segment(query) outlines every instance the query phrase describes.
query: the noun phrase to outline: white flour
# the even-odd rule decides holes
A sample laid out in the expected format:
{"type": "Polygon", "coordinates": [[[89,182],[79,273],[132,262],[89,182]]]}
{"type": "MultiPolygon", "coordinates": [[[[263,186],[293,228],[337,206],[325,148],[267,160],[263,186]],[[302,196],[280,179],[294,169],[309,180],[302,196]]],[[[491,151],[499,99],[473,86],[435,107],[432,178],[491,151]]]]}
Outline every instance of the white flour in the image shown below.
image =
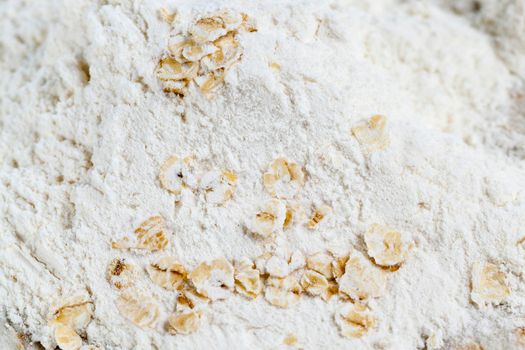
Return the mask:
{"type": "MultiPolygon", "coordinates": [[[[4,1],[0,6],[0,143],[0,341],[7,349],[20,347],[53,349],[56,345],[48,319],[52,304],[78,291],[88,291],[96,308],[83,342],[107,349],[284,349],[283,338],[292,333],[299,339],[294,349],[454,349],[476,342],[485,349],[519,349],[519,327],[525,327],[525,251],[515,243],[525,235],[525,5],[522,0],[464,1],[328,1],[324,2],[176,1],[4,1]],[[253,259],[265,251],[265,245],[244,232],[243,224],[269,196],[260,180],[270,161],[283,154],[303,166],[307,177],[300,198],[305,207],[326,203],[334,209],[332,223],[316,232],[299,225],[284,233],[289,246],[309,254],[331,248],[349,252],[352,247],[364,253],[363,234],[372,223],[388,224],[414,237],[415,247],[400,270],[390,274],[386,291],[368,304],[378,320],[376,327],[360,339],[341,338],[333,316],[341,303],[303,296],[297,306],[284,310],[268,304],[262,296],[251,302],[237,294],[209,306],[203,326],[192,335],[169,335],[160,322],[155,330],[142,330],[121,316],[114,303],[118,293],[106,281],[105,270],[112,258],[123,257],[141,267],[161,253],[137,254],[111,249],[110,243],[153,214],[165,217],[171,243],[167,249],[191,270],[201,261],[222,257],[232,260],[245,256],[253,259]],[[239,34],[244,56],[226,76],[226,83],[212,100],[194,90],[182,100],[163,93],[154,71],[167,43],[171,27],[157,15],[161,6],[177,12],[176,25],[185,28],[198,15],[226,7],[249,14],[259,31],[239,34]],[[210,206],[201,198],[190,198],[177,207],[172,196],[158,185],[158,168],[170,154],[193,155],[205,166],[235,170],[239,177],[234,198],[223,206],[210,206]],[[505,273],[511,294],[502,305],[479,308],[470,299],[472,266],[477,261],[497,264],[505,273]],[[387,116],[390,145],[384,150],[367,156],[350,131],[357,121],[377,113],[387,116]]],[[[160,300],[163,322],[174,308],[176,295],[152,284],[141,269],[139,283],[160,300]]]]}

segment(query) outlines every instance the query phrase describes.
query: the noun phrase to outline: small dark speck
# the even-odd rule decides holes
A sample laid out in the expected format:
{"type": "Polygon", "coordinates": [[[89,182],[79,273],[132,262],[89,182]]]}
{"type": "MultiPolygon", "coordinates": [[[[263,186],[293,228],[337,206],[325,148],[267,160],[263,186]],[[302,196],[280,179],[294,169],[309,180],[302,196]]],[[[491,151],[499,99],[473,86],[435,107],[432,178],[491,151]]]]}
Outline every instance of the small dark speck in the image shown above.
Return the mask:
{"type": "Polygon", "coordinates": [[[428,210],[430,209],[430,205],[427,203],[423,202],[419,202],[418,205],[419,208],[428,210]]]}
{"type": "Polygon", "coordinates": [[[482,4],[478,1],[474,1],[472,4],[472,11],[476,13],[480,11],[482,7],[482,4]]]}
{"type": "Polygon", "coordinates": [[[180,172],[176,175],[180,178],[183,178],[183,174],[180,172]]]}

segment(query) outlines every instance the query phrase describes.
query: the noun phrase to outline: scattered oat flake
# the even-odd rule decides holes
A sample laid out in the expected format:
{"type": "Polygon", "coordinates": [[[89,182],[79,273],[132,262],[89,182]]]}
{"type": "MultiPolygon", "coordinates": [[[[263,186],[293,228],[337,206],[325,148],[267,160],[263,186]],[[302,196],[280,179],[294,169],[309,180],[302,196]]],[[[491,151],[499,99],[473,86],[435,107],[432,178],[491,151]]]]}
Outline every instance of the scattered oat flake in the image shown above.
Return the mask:
{"type": "Polygon", "coordinates": [[[340,329],[342,336],[351,338],[352,337],[359,338],[366,334],[369,330],[375,326],[376,321],[369,309],[365,305],[357,303],[347,303],[343,308],[336,313],[335,319],[340,329]]]}
{"type": "Polygon", "coordinates": [[[138,241],[137,247],[142,249],[146,249],[154,251],[157,250],[163,250],[167,246],[168,242],[164,232],[164,219],[160,216],[153,216],[141,223],[135,231],[138,241]]]}
{"type": "Polygon", "coordinates": [[[180,34],[172,36],[168,39],[168,50],[171,58],[180,63],[184,63],[186,60],[182,54],[183,49],[188,45],[191,45],[192,41],[185,36],[180,34]]]}
{"type": "Polygon", "coordinates": [[[333,273],[332,269],[333,257],[326,253],[321,252],[310,256],[306,260],[306,266],[310,269],[318,272],[324,276],[329,279],[333,278],[333,273]]]}
{"type": "Polygon", "coordinates": [[[320,207],[315,209],[312,215],[309,220],[307,225],[309,229],[313,229],[317,228],[320,223],[324,220],[326,220],[326,218],[332,211],[331,207],[330,207],[326,205],[321,205],[320,207]]]}
{"type": "Polygon", "coordinates": [[[183,265],[171,256],[164,256],[154,261],[146,268],[151,279],[154,283],[168,290],[177,290],[182,287],[182,284],[186,278],[187,274],[186,270],[183,265]]]}
{"type": "Polygon", "coordinates": [[[240,60],[242,53],[242,49],[234,33],[232,32],[214,41],[213,44],[214,50],[210,52],[202,59],[201,63],[203,68],[208,71],[214,71],[220,69],[224,69],[228,70],[233,64],[240,60]]]}
{"type": "Polygon", "coordinates": [[[194,80],[197,85],[203,93],[212,93],[218,89],[222,85],[224,78],[225,73],[223,69],[219,69],[212,72],[206,73],[202,75],[197,76],[194,80]]]}
{"type": "Polygon", "coordinates": [[[176,311],[181,311],[179,312],[186,311],[192,309],[199,309],[203,307],[208,304],[210,300],[206,297],[200,294],[196,291],[195,287],[191,285],[186,281],[183,285],[182,289],[179,292],[177,299],[176,311]]]}
{"type": "Polygon", "coordinates": [[[142,328],[154,328],[160,316],[159,307],[157,301],[152,297],[139,292],[129,290],[125,290],[116,300],[116,305],[121,315],[128,319],[136,325],[142,328]]]}
{"type": "Polygon", "coordinates": [[[226,34],[227,32],[224,21],[220,16],[216,15],[201,18],[195,22],[189,32],[192,38],[196,43],[200,43],[211,42],[226,34]]]}
{"type": "Polygon", "coordinates": [[[77,350],[81,348],[82,344],[82,339],[77,333],[74,328],[66,325],[60,325],[55,328],[54,335],[55,340],[59,348],[63,350],[77,350]]]}
{"type": "Polygon", "coordinates": [[[78,295],[67,299],[62,306],[56,308],[50,321],[50,325],[57,326],[69,326],[76,330],[84,329],[90,322],[93,312],[93,304],[87,297],[78,295]]]}
{"type": "Polygon", "coordinates": [[[234,276],[235,282],[235,290],[240,294],[249,298],[255,298],[261,293],[262,289],[262,283],[259,270],[256,269],[254,264],[251,260],[247,258],[243,258],[235,262],[234,266],[235,272],[234,276]]]}
{"type": "Polygon", "coordinates": [[[267,191],[273,196],[279,198],[290,199],[297,195],[300,190],[304,185],[305,181],[304,173],[299,165],[290,161],[282,157],[276,159],[271,163],[267,172],[263,176],[263,183],[267,191]]]}
{"type": "Polygon", "coordinates": [[[91,301],[81,294],[67,299],[61,306],[55,309],[49,322],[49,324],[55,328],[54,336],[58,346],[62,349],[79,349],[82,344],[82,339],[77,333],[85,329],[91,320],[93,312],[93,306],[91,301]]]}
{"type": "Polygon", "coordinates": [[[386,117],[379,115],[373,115],[370,119],[360,122],[359,124],[352,128],[352,133],[359,143],[364,146],[368,153],[385,149],[389,145],[389,140],[386,128],[386,117]]]}
{"type": "Polygon", "coordinates": [[[329,283],[326,277],[319,273],[315,271],[311,270],[306,270],[303,274],[300,283],[303,289],[309,294],[315,296],[321,296],[326,294],[329,287],[329,283]]]}
{"type": "Polygon", "coordinates": [[[399,232],[383,225],[373,224],[367,231],[364,236],[368,254],[374,261],[378,265],[386,267],[396,266],[403,263],[413,246],[412,242],[399,232]]]}
{"type": "Polygon", "coordinates": [[[215,204],[222,204],[232,198],[235,188],[234,186],[238,176],[232,171],[224,170],[226,171],[210,171],[203,175],[200,181],[200,186],[204,191],[208,202],[215,204]]]}
{"type": "Polygon", "coordinates": [[[118,289],[123,289],[131,286],[134,284],[136,275],[136,270],[134,266],[128,263],[126,263],[125,259],[115,258],[109,263],[106,273],[106,277],[109,283],[118,289]]]}
{"type": "Polygon", "coordinates": [[[204,57],[211,55],[219,49],[214,45],[209,43],[197,44],[191,41],[184,44],[181,49],[181,54],[184,59],[190,62],[198,62],[204,57]]]}
{"type": "Polygon", "coordinates": [[[298,341],[297,337],[293,334],[289,334],[284,338],[283,343],[284,345],[291,346],[296,345],[298,341]]]}
{"type": "Polygon", "coordinates": [[[500,270],[497,266],[491,263],[475,263],[472,270],[472,277],[471,284],[472,282],[471,300],[479,306],[485,306],[488,304],[498,304],[504,301],[510,294],[510,290],[506,282],[506,278],[505,273],[500,270]]]}
{"type": "Polygon", "coordinates": [[[192,157],[179,158],[178,156],[172,155],[163,163],[160,169],[159,179],[162,187],[175,195],[180,195],[184,187],[197,188],[197,178],[195,175],[196,171],[192,157]]]}
{"type": "Polygon", "coordinates": [[[284,278],[271,277],[267,279],[267,285],[265,289],[265,299],[271,304],[282,308],[286,308],[294,305],[298,302],[300,298],[301,288],[295,277],[292,274],[284,278]]]}
{"type": "Polygon", "coordinates": [[[171,334],[190,334],[196,332],[202,324],[203,315],[202,311],[189,310],[181,313],[175,313],[171,315],[168,319],[168,332],[171,334]]]}
{"type": "Polygon", "coordinates": [[[157,68],[157,76],[159,80],[164,81],[171,81],[190,80],[196,77],[198,73],[199,69],[199,62],[186,62],[182,63],[171,57],[167,57],[160,60],[159,65],[157,68]]]}
{"type": "Polygon", "coordinates": [[[345,266],[345,272],[339,279],[339,290],[355,301],[368,299],[380,296],[386,288],[387,279],[384,271],[375,266],[359,252],[353,252],[350,256],[345,266]]]}
{"type": "Polygon", "coordinates": [[[283,225],[283,227],[285,230],[290,228],[291,227],[296,223],[304,219],[305,218],[305,214],[304,207],[299,203],[295,201],[288,201],[286,204],[286,210],[285,219],[283,225]]]}
{"type": "Polygon", "coordinates": [[[189,274],[189,278],[195,287],[197,292],[207,297],[213,301],[228,298],[230,291],[234,286],[234,267],[225,259],[216,259],[209,262],[203,262],[198,266],[189,274]]]}
{"type": "Polygon", "coordinates": [[[274,62],[269,65],[271,69],[272,68],[273,70],[280,71],[281,69],[281,65],[277,63],[274,62]]]}
{"type": "Polygon", "coordinates": [[[284,202],[276,199],[272,199],[265,204],[261,211],[256,214],[249,228],[252,232],[262,237],[268,237],[275,233],[279,233],[283,230],[286,217],[286,206],[284,202]]]}
{"type": "Polygon", "coordinates": [[[143,249],[153,251],[163,250],[168,245],[168,240],[164,232],[164,219],[160,216],[152,216],[143,222],[135,229],[136,241],[133,241],[126,237],[118,241],[112,243],[112,247],[116,249],[143,249]]]}

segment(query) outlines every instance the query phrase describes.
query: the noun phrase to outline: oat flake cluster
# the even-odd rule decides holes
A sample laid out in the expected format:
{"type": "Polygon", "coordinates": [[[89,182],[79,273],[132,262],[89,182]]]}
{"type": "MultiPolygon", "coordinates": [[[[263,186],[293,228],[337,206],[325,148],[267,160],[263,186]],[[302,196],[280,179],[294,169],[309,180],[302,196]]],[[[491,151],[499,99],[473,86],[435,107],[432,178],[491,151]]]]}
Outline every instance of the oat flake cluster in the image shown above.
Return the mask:
{"type": "MultiPolygon", "coordinates": [[[[334,296],[338,296],[346,304],[334,317],[344,337],[362,337],[375,326],[376,319],[367,306],[368,299],[379,297],[385,292],[389,271],[396,271],[406,258],[413,245],[409,238],[397,231],[377,224],[372,225],[364,236],[367,248],[367,257],[357,251],[341,256],[326,252],[320,252],[306,257],[300,250],[292,251],[286,246],[284,232],[292,223],[300,224],[299,218],[306,219],[298,202],[294,201],[305,184],[306,176],[301,166],[282,157],[272,161],[267,172],[262,175],[263,186],[273,198],[264,204],[248,227],[256,239],[263,239],[276,245],[273,251],[268,251],[254,260],[244,257],[232,262],[222,258],[202,262],[190,272],[173,256],[165,255],[153,261],[145,267],[152,282],[165,289],[178,294],[175,309],[167,320],[169,334],[190,334],[197,331],[204,320],[207,304],[229,298],[234,291],[251,300],[263,293],[267,303],[280,308],[288,308],[297,304],[303,295],[322,298],[326,303],[334,296]]],[[[200,174],[197,160],[192,157],[180,158],[174,155],[168,158],[160,167],[159,184],[174,196],[175,201],[180,201],[183,190],[196,191],[205,190],[205,198],[211,205],[222,204],[233,196],[233,185],[238,177],[231,171],[210,171],[200,174]]],[[[133,288],[133,279],[137,278],[134,267],[121,258],[110,261],[107,271],[107,281],[120,291],[116,304],[122,316],[142,328],[156,328],[160,314],[158,302],[151,296],[133,288]]],[[[153,216],[143,222],[134,230],[136,243],[126,237],[112,243],[113,249],[145,249],[151,252],[165,249],[169,244],[163,219],[159,216],[153,216]]],[[[314,209],[310,219],[302,221],[305,228],[314,229],[332,213],[332,209],[324,204],[314,209]]],[[[494,275],[489,271],[490,276],[482,276],[485,282],[494,275]]],[[[476,286],[473,294],[486,285],[489,281],[482,286],[476,286]]]]}
{"type": "MultiPolygon", "coordinates": [[[[165,91],[174,93],[181,96],[185,96],[189,84],[193,83],[204,93],[212,93],[221,85],[228,70],[242,57],[242,48],[236,37],[238,30],[244,30],[252,32],[257,30],[249,23],[248,15],[228,10],[224,10],[197,19],[191,26],[187,33],[174,35],[170,39],[168,49],[169,55],[161,59],[157,71],[158,79],[162,81],[165,91]]],[[[172,22],[175,17],[163,15],[164,20],[172,22]]]]}

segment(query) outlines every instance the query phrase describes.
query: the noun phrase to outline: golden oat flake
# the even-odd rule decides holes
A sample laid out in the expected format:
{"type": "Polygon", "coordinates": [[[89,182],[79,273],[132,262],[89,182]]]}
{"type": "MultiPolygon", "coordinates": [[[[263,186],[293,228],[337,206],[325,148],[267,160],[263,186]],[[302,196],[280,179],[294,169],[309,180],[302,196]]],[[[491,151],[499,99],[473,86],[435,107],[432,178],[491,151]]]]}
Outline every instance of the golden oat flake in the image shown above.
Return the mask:
{"type": "Polygon", "coordinates": [[[135,235],[134,240],[126,237],[112,243],[112,248],[119,249],[142,249],[152,251],[157,251],[165,249],[169,242],[165,234],[164,219],[160,216],[152,216],[140,224],[134,231],[135,235]]]}
{"type": "Polygon", "coordinates": [[[340,329],[341,335],[350,338],[358,338],[363,336],[375,326],[376,320],[369,309],[365,305],[358,303],[347,303],[344,307],[337,312],[335,316],[335,320],[340,329]]]}
{"type": "Polygon", "coordinates": [[[182,287],[182,284],[186,278],[187,274],[186,270],[183,265],[171,256],[164,256],[151,263],[146,269],[152,281],[156,284],[168,290],[177,290],[182,287]]]}
{"type": "Polygon", "coordinates": [[[54,336],[58,346],[62,349],[79,349],[82,344],[82,340],[78,333],[83,331],[87,326],[91,320],[94,308],[92,302],[84,295],[78,295],[66,299],[64,303],[60,306],[55,308],[49,321],[49,324],[54,327],[54,336]]]}
{"type": "Polygon", "coordinates": [[[234,33],[230,33],[212,42],[213,44],[214,50],[201,59],[201,65],[204,71],[211,72],[221,69],[227,70],[235,63],[241,59],[242,49],[234,33]]]}
{"type": "Polygon", "coordinates": [[[135,281],[136,277],[136,271],[135,266],[131,264],[126,262],[125,259],[115,258],[109,263],[106,273],[106,277],[109,283],[118,289],[122,289],[127,288],[133,285],[135,281]]]}
{"type": "Polygon", "coordinates": [[[162,250],[168,245],[168,241],[165,235],[164,220],[161,216],[153,216],[141,223],[139,227],[135,229],[135,233],[137,236],[138,243],[137,248],[141,249],[145,249],[153,251],[158,250],[162,250]]]}
{"type": "Polygon", "coordinates": [[[309,294],[315,296],[322,296],[326,294],[329,287],[330,287],[329,282],[325,276],[315,271],[311,270],[306,270],[303,274],[300,283],[303,289],[309,294]]]}
{"type": "Polygon", "coordinates": [[[206,297],[198,293],[193,285],[191,285],[187,279],[183,284],[180,290],[177,298],[176,311],[183,312],[192,309],[201,309],[205,306],[211,301],[206,297]]]}
{"type": "Polygon", "coordinates": [[[194,189],[197,188],[198,182],[197,176],[195,175],[196,171],[194,161],[192,157],[179,158],[178,156],[172,155],[163,163],[160,169],[159,178],[162,187],[173,194],[179,196],[184,188],[190,188],[194,189]]]}
{"type": "Polygon", "coordinates": [[[182,63],[170,57],[167,57],[160,60],[159,65],[157,69],[157,76],[159,80],[163,81],[171,81],[190,80],[196,77],[199,70],[199,62],[188,62],[182,63]]]}
{"type": "Polygon", "coordinates": [[[389,142],[388,134],[386,128],[386,117],[379,115],[374,115],[369,119],[361,122],[351,129],[353,135],[369,154],[370,153],[384,149],[388,146],[389,142]]]}
{"type": "Polygon", "coordinates": [[[76,330],[84,329],[89,323],[92,317],[94,307],[91,301],[85,295],[78,295],[70,298],[66,298],[65,302],[59,307],[54,309],[54,311],[50,321],[50,325],[55,326],[61,325],[65,326],[69,326],[76,330]]]}
{"type": "Polygon", "coordinates": [[[63,350],[77,350],[81,348],[82,344],[82,339],[72,327],[63,325],[60,325],[55,328],[54,335],[55,340],[59,348],[63,350]]]}
{"type": "Polygon", "coordinates": [[[226,170],[224,171],[210,171],[203,175],[200,181],[200,188],[204,191],[207,201],[214,204],[222,204],[231,199],[235,190],[235,184],[237,180],[237,175],[231,171],[226,170]]]}
{"type": "Polygon", "coordinates": [[[206,94],[210,94],[216,91],[222,84],[224,80],[225,74],[224,68],[215,70],[216,71],[201,74],[194,79],[196,84],[202,92],[206,94]]]}
{"type": "Polygon", "coordinates": [[[176,313],[172,314],[168,319],[168,324],[167,329],[170,334],[184,334],[184,335],[193,333],[197,331],[201,325],[203,320],[203,312],[199,310],[190,310],[184,312],[176,313]]]}
{"type": "Polygon", "coordinates": [[[355,301],[363,300],[380,296],[386,288],[387,279],[384,271],[374,265],[359,252],[353,252],[350,256],[345,266],[345,272],[339,279],[339,290],[355,301]]]}
{"type": "Polygon", "coordinates": [[[385,226],[374,224],[367,231],[364,236],[368,254],[374,261],[378,265],[386,267],[398,266],[404,262],[413,246],[412,242],[404,235],[397,231],[385,226]]]}
{"type": "Polygon", "coordinates": [[[495,264],[489,263],[482,264],[478,262],[473,265],[471,284],[472,285],[471,296],[472,301],[481,307],[491,304],[498,304],[504,301],[510,294],[510,289],[507,284],[505,273],[500,270],[495,264]]]}
{"type": "Polygon", "coordinates": [[[324,276],[329,279],[333,278],[333,257],[326,253],[320,252],[310,256],[306,258],[306,266],[310,269],[316,271],[324,276]]]}
{"type": "Polygon", "coordinates": [[[267,284],[265,290],[265,299],[271,304],[278,307],[285,308],[290,307],[298,303],[300,298],[301,288],[297,280],[292,274],[284,278],[270,277],[267,280],[267,284]]]}
{"type": "Polygon", "coordinates": [[[198,19],[191,27],[189,33],[193,41],[197,43],[201,43],[212,42],[216,40],[227,33],[226,25],[224,22],[223,18],[216,14],[198,19]]]}
{"type": "Polygon", "coordinates": [[[250,230],[257,235],[263,237],[268,237],[276,233],[279,233],[283,231],[286,217],[286,206],[284,202],[276,199],[272,199],[265,204],[262,209],[255,216],[249,227],[250,230]]]}
{"type": "Polygon", "coordinates": [[[327,205],[322,205],[317,208],[315,208],[307,224],[307,227],[312,230],[318,228],[321,223],[326,221],[328,216],[332,213],[332,208],[327,205]]]}
{"type": "Polygon", "coordinates": [[[222,258],[220,259],[216,259],[209,262],[203,262],[192,271],[189,275],[189,279],[196,288],[197,292],[213,301],[227,298],[234,286],[234,269],[230,262],[222,258]]]}
{"type": "Polygon", "coordinates": [[[288,334],[283,340],[283,344],[289,346],[293,346],[297,344],[298,342],[298,341],[297,337],[293,334],[288,334]]]}
{"type": "Polygon", "coordinates": [[[191,41],[189,41],[182,45],[180,53],[185,60],[192,62],[197,62],[206,56],[211,55],[219,49],[215,45],[208,43],[201,44],[197,44],[191,41]]]}
{"type": "Polygon", "coordinates": [[[261,293],[262,289],[262,283],[259,270],[256,269],[254,264],[249,258],[243,258],[235,262],[234,266],[235,272],[234,276],[235,282],[235,290],[240,294],[246,297],[253,299],[257,297],[261,293]]]}
{"type": "Polygon", "coordinates": [[[154,298],[137,291],[127,290],[120,294],[116,301],[116,305],[121,315],[132,322],[136,325],[142,328],[154,328],[159,318],[160,314],[158,303],[154,298]]]}
{"type": "Polygon", "coordinates": [[[296,196],[305,183],[305,176],[301,167],[297,164],[286,159],[286,158],[281,157],[272,161],[267,172],[263,176],[263,183],[267,191],[274,197],[286,199],[290,199],[296,196]]]}

